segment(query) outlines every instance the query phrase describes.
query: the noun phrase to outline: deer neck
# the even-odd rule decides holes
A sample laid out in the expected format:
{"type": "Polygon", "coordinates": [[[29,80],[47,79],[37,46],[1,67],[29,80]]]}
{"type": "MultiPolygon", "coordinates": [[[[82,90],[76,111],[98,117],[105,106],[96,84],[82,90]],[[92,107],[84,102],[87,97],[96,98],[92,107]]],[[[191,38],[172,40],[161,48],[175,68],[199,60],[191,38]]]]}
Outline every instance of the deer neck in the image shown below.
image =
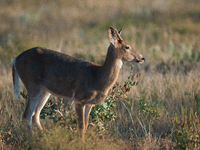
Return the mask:
{"type": "Polygon", "coordinates": [[[102,85],[104,85],[103,87],[108,90],[111,88],[116,81],[118,77],[120,70],[122,66],[122,61],[119,57],[114,51],[112,46],[111,45],[108,49],[108,50],[105,62],[104,63],[101,67],[99,75],[101,76],[99,77],[102,85]]]}
{"type": "Polygon", "coordinates": [[[115,52],[114,54],[114,50],[113,50],[109,47],[105,61],[103,65],[102,66],[102,70],[108,73],[112,73],[116,71],[118,72],[121,68],[122,66],[122,60],[115,52]]]}

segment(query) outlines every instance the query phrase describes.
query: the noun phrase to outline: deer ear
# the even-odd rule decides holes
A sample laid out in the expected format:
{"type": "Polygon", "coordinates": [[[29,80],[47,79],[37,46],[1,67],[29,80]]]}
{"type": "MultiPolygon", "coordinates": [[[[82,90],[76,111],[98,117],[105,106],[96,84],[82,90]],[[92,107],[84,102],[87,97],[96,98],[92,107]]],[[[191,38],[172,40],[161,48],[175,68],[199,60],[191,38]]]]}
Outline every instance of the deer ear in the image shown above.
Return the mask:
{"type": "Polygon", "coordinates": [[[118,32],[119,35],[121,35],[122,27],[118,32]]]}
{"type": "Polygon", "coordinates": [[[114,28],[110,27],[108,30],[108,38],[110,42],[114,45],[114,44],[117,40],[118,38],[118,34],[116,30],[114,28]]]}

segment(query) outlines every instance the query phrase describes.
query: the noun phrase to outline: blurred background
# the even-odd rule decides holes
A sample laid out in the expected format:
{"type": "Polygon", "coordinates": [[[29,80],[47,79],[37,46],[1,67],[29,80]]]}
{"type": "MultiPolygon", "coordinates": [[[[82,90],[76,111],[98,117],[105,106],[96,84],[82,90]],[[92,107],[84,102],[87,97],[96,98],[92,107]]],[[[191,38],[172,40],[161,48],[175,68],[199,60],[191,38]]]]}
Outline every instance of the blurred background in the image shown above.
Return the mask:
{"type": "MultiPolygon", "coordinates": [[[[142,74],[140,84],[132,90],[128,98],[126,105],[131,114],[120,104],[117,109],[118,121],[110,124],[109,126],[118,137],[123,138],[129,141],[135,141],[135,135],[147,138],[147,134],[151,135],[150,139],[154,136],[173,141],[172,131],[175,127],[172,123],[171,117],[179,116],[181,119],[181,110],[186,107],[189,111],[192,107],[194,113],[199,115],[200,111],[199,107],[200,103],[200,36],[200,0],[122,0],[109,1],[105,0],[47,0],[0,0],[0,99],[4,114],[8,116],[14,112],[13,108],[15,101],[12,94],[13,90],[11,74],[11,68],[13,60],[19,54],[27,49],[38,46],[62,52],[78,58],[96,62],[102,64],[104,61],[109,43],[107,36],[107,30],[111,26],[119,30],[123,27],[122,34],[122,38],[145,57],[145,63],[139,66],[135,65],[135,72],[142,74]],[[152,111],[157,114],[152,115],[152,111]]],[[[129,64],[125,62],[119,77],[119,82],[124,82],[130,71],[129,64]]],[[[20,110],[14,117],[14,123],[20,117],[22,112],[20,110]]],[[[144,140],[148,146],[158,146],[159,144],[148,142],[144,140]]],[[[2,122],[6,122],[5,118],[2,122]]]]}
{"type": "Polygon", "coordinates": [[[187,56],[190,57],[192,53],[194,58],[199,56],[198,50],[199,26],[200,15],[199,13],[200,5],[198,0],[193,0],[189,2],[185,0],[177,0],[179,1],[170,0],[166,1],[162,0],[144,0],[138,1],[130,0],[109,2],[105,0],[98,1],[94,0],[79,1],[79,0],[70,1],[66,0],[59,0],[55,1],[51,0],[43,0],[37,1],[28,0],[24,1],[18,0],[9,0],[5,1],[1,1],[0,22],[0,52],[1,64],[4,64],[8,59],[11,60],[21,52],[29,48],[36,46],[41,46],[56,50],[72,55],[82,55],[88,59],[94,59],[94,61],[101,61],[94,55],[106,55],[107,48],[109,44],[107,37],[107,31],[110,26],[118,29],[123,28],[123,32],[122,37],[129,43],[139,51],[145,55],[146,59],[150,62],[167,61],[171,60],[176,62],[187,56]],[[177,52],[173,52],[175,48],[177,52]]]}

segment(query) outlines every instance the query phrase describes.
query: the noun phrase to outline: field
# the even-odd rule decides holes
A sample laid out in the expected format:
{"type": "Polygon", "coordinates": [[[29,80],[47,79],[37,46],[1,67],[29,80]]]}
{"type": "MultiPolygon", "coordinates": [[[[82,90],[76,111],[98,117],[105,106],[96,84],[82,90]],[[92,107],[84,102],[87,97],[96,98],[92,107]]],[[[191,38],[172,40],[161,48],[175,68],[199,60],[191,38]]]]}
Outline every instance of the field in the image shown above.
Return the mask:
{"type": "MultiPolygon", "coordinates": [[[[200,53],[200,0],[194,0],[189,1],[183,0],[148,0],[144,1],[128,0],[116,0],[112,2],[105,0],[87,0],[83,1],[75,0],[59,0],[55,1],[51,0],[28,0],[24,1],[20,0],[7,0],[1,1],[0,10],[0,145],[2,150],[13,149],[83,149],[76,128],[70,130],[68,125],[64,127],[47,117],[41,120],[44,128],[44,132],[39,132],[36,128],[31,136],[26,132],[22,126],[22,120],[21,116],[25,107],[26,99],[22,95],[17,99],[14,98],[11,71],[13,60],[17,55],[27,49],[38,46],[59,51],[81,59],[92,61],[103,64],[109,44],[107,37],[107,30],[111,26],[119,30],[123,27],[122,34],[122,38],[145,57],[145,62],[141,66],[133,62],[134,67],[133,74],[141,73],[139,85],[133,87],[127,96],[116,99],[117,103],[113,110],[116,116],[116,121],[104,121],[103,123],[105,130],[100,132],[95,125],[89,128],[86,135],[85,145],[85,149],[196,149],[200,148],[200,53]]],[[[131,70],[130,63],[124,62],[118,81],[122,85],[126,82],[131,70]]],[[[69,108],[70,104],[67,100],[63,100],[65,105],[61,107],[69,108]]],[[[21,84],[21,91],[25,91],[23,84],[21,84]]],[[[51,97],[55,101],[59,101],[55,97],[51,97]]]]}

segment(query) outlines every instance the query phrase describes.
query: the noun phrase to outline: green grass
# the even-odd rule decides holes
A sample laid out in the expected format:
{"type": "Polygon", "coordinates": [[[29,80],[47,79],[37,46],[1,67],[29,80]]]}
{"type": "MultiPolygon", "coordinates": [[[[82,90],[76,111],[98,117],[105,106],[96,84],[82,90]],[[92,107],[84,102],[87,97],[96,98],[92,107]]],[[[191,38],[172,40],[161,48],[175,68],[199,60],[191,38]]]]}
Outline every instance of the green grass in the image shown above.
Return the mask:
{"type": "MultiPolygon", "coordinates": [[[[109,42],[107,38],[107,31],[110,26],[118,29],[123,28],[121,37],[142,54],[146,59],[145,63],[139,66],[135,65],[134,73],[142,73],[139,85],[133,88],[126,99],[122,98],[116,106],[115,113],[118,121],[105,123],[106,132],[100,133],[91,127],[87,134],[86,149],[133,149],[133,147],[139,147],[149,149],[165,149],[183,147],[192,147],[183,141],[182,145],[178,145],[179,140],[183,140],[175,131],[183,129],[177,128],[172,118],[177,117],[179,121],[183,115],[183,109],[187,108],[188,112],[192,109],[194,114],[198,117],[200,116],[200,74],[199,70],[200,64],[200,2],[196,0],[189,2],[185,0],[154,1],[148,0],[143,3],[139,1],[133,1],[129,0],[123,1],[118,0],[112,3],[106,0],[98,1],[85,0],[81,2],[77,0],[71,1],[67,0],[51,1],[40,0],[30,1],[14,0],[16,1],[3,1],[0,6],[0,113],[0,144],[3,149],[27,149],[31,147],[35,149],[81,149],[81,143],[76,131],[72,131],[53,124],[51,119],[42,120],[45,130],[42,134],[35,130],[34,135],[30,136],[23,130],[21,116],[24,109],[26,101],[21,97],[17,99],[14,98],[11,74],[11,68],[13,59],[19,54],[25,50],[36,46],[40,46],[60,51],[79,58],[97,62],[102,64],[104,60],[109,42]]],[[[130,70],[125,62],[119,76],[119,80],[122,84],[129,75],[130,70]]],[[[24,90],[23,85],[20,90],[24,90]]]]}

